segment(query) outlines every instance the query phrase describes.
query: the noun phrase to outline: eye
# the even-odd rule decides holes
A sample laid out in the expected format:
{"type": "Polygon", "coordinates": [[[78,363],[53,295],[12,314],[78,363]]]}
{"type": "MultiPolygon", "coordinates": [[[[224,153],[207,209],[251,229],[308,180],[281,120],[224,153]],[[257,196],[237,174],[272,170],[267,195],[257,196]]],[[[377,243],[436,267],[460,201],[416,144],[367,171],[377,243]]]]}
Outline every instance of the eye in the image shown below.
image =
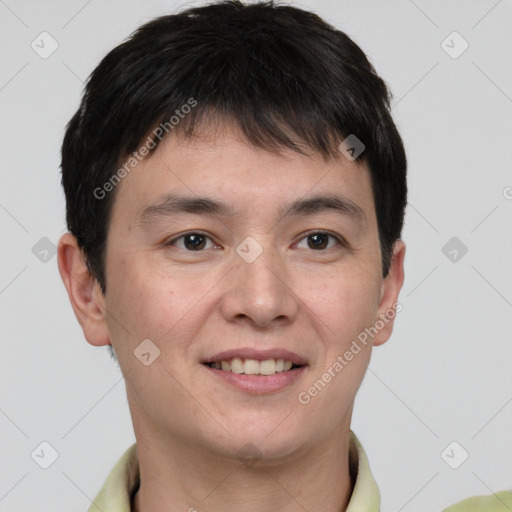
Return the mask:
{"type": "Polygon", "coordinates": [[[176,246],[181,249],[188,251],[200,251],[204,249],[210,247],[205,247],[207,244],[207,240],[213,243],[210,237],[198,232],[189,232],[191,233],[186,233],[167,242],[163,245],[170,246],[176,246]],[[178,244],[175,242],[183,240],[183,244],[178,244]]]}
{"type": "Polygon", "coordinates": [[[329,244],[329,238],[337,242],[339,245],[344,246],[346,245],[344,241],[339,237],[326,232],[313,232],[306,235],[299,243],[299,247],[302,240],[308,240],[308,248],[316,250],[321,250],[333,247],[327,247],[329,244]]]}
{"type": "MultiPolygon", "coordinates": [[[[189,232],[166,242],[164,246],[174,246],[189,252],[201,252],[202,250],[214,247],[215,245],[211,238],[204,234],[199,232],[189,232]],[[209,240],[210,246],[207,245],[209,240]]],[[[317,231],[308,234],[300,240],[298,248],[307,248],[319,251],[331,248],[337,243],[342,246],[346,246],[345,241],[340,237],[326,232],[317,231]],[[301,247],[300,245],[305,240],[308,247],[301,247]],[[336,243],[329,244],[329,238],[336,243]]]]}

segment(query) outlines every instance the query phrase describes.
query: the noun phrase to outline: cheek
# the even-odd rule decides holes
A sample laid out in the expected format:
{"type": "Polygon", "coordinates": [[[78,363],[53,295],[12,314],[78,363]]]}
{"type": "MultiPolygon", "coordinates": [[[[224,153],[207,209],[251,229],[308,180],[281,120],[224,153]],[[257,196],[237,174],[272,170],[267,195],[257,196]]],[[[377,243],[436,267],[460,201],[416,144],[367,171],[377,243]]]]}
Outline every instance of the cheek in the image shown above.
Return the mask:
{"type": "Polygon", "coordinates": [[[176,361],[177,352],[185,352],[190,342],[194,339],[196,331],[203,321],[202,317],[209,313],[205,308],[207,303],[204,299],[205,287],[204,280],[183,276],[178,276],[169,269],[156,268],[142,258],[135,257],[118,267],[123,271],[113,272],[111,281],[113,293],[107,306],[115,318],[108,321],[112,336],[121,346],[121,350],[133,350],[145,339],[149,339],[161,350],[162,361],[168,358],[176,361]],[[172,346],[172,352],[166,349],[172,346]]]}
{"type": "Polygon", "coordinates": [[[109,291],[107,306],[113,317],[109,323],[112,329],[122,337],[131,339],[130,344],[137,344],[146,338],[153,340],[157,345],[174,323],[182,308],[175,300],[175,291],[169,282],[156,276],[142,267],[135,265],[131,262],[125,262],[110,274],[109,291]]]}
{"type": "Polygon", "coordinates": [[[344,418],[348,418],[352,404],[366,372],[371,357],[371,343],[366,339],[362,341],[358,337],[368,326],[372,325],[377,314],[379,294],[378,280],[373,275],[361,271],[336,279],[325,280],[321,290],[315,288],[316,292],[308,304],[312,310],[312,317],[316,324],[314,328],[322,336],[321,349],[318,353],[318,364],[313,368],[306,388],[301,390],[298,400],[301,405],[305,407],[309,414],[323,418],[322,429],[328,431],[333,428],[344,418]]]}
{"type": "Polygon", "coordinates": [[[347,272],[341,273],[317,280],[317,286],[310,286],[304,287],[304,296],[309,297],[305,302],[319,322],[323,326],[322,330],[332,342],[339,349],[368,326],[373,324],[377,315],[380,291],[380,281],[376,278],[375,273],[372,269],[361,269],[353,268],[347,272]]]}

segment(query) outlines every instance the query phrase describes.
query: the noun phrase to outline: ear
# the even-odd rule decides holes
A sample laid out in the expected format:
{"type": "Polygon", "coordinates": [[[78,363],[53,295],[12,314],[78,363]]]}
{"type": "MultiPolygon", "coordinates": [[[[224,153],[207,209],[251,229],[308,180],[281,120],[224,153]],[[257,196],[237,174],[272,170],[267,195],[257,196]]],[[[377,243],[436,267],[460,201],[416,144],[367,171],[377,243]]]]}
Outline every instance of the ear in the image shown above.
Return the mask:
{"type": "Polygon", "coordinates": [[[373,340],[373,346],[378,346],[386,342],[391,335],[396,315],[402,308],[402,305],[398,303],[398,297],[404,281],[404,260],[406,247],[402,240],[399,240],[394,243],[392,257],[388,274],[383,281],[381,291],[381,298],[378,310],[378,315],[375,326],[378,331],[373,340]]]}
{"type": "Polygon", "coordinates": [[[76,239],[71,233],[65,233],[60,239],[58,245],[58,266],[61,277],[68,293],[69,298],[76,317],[83,330],[86,339],[92,346],[110,345],[110,336],[107,328],[106,317],[105,300],[97,281],[90,273],[85,263],[76,239]]]}

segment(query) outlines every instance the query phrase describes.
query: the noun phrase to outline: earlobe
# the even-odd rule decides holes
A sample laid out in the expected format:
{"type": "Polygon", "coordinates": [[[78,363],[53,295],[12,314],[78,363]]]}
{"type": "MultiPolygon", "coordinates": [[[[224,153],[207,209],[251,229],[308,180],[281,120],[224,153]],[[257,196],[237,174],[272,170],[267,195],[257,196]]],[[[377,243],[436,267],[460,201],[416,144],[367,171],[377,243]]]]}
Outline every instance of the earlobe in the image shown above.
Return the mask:
{"type": "Polygon", "coordinates": [[[98,283],[91,274],[84,261],[75,237],[70,233],[66,233],[59,239],[58,250],[58,268],[76,317],[83,330],[85,338],[91,345],[100,346],[110,344],[110,338],[106,322],[106,313],[103,296],[98,283]]]}
{"type": "Polygon", "coordinates": [[[404,280],[404,262],[406,246],[402,240],[399,240],[394,243],[392,258],[388,274],[383,281],[381,289],[381,294],[376,325],[378,332],[375,336],[373,342],[374,347],[380,345],[387,341],[391,335],[396,314],[401,310],[398,299],[404,280]]]}

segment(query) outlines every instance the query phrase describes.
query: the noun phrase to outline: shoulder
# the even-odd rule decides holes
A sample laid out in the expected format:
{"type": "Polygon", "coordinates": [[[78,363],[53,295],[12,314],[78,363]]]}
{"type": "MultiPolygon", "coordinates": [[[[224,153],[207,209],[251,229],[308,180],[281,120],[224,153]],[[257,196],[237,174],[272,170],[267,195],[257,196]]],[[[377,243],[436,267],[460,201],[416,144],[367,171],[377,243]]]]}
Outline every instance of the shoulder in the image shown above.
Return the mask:
{"type": "Polygon", "coordinates": [[[478,496],[466,499],[443,510],[442,512],[508,512],[512,511],[512,492],[508,491],[503,491],[487,496],[478,496]]]}

